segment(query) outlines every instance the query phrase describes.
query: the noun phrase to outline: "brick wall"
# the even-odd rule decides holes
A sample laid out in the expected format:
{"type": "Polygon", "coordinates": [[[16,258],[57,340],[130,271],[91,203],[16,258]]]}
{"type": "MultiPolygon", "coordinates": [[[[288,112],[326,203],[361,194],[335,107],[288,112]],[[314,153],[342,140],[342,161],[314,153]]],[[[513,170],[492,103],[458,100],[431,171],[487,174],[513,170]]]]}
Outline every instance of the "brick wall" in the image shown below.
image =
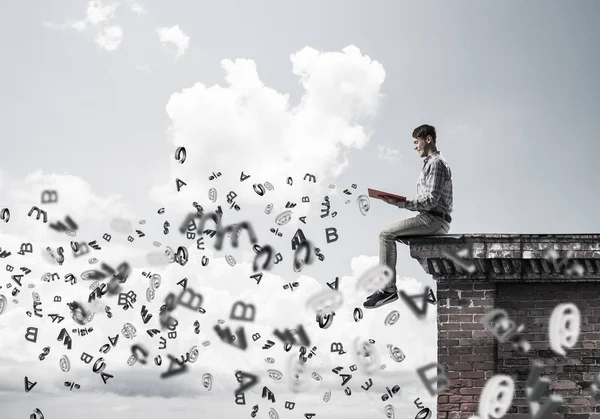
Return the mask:
{"type": "Polygon", "coordinates": [[[552,417],[571,419],[600,419],[600,401],[593,399],[589,386],[600,369],[600,284],[589,282],[569,283],[510,283],[438,281],[438,362],[445,366],[450,380],[450,388],[438,394],[438,419],[466,419],[477,414],[479,398],[487,379],[496,374],[506,374],[512,376],[516,387],[513,405],[504,418],[509,419],[530,418],[524,387],[534,360],[540,360],[544,365],[544,373],[551,381],[549,392],[542,399],[553,393],[563,397],[564,403],[552,417]],[[548,323],[551,312],[556,305],[568,302],[576,303],[581,313],[581,332],[577,343],[573,349],[567,349],[567,357],[562,357],[551,350],[548,341],[548,323]],[[532,344],[528,354],[521,354],[508,343],[499,344],[480,322],[482,315],[494,308],[504,308],[517,325],[524,324],[526,329],[522,336],[532,344]]]}
{"type": "Polygon", "coordinates": [[[437,287],[438,309],[438,362],[445,366],[450,383],[450,387],[446,391],[438,393],[438,419],[449,419],[468,418],[476,413],[480,394],[487,379],[491,378],[495,373],[496,343],[489,333],[485,331],[479,321],[485,313],[493,308],[496,297],[496,283],[453,282],[438,281],[437,287]]]}

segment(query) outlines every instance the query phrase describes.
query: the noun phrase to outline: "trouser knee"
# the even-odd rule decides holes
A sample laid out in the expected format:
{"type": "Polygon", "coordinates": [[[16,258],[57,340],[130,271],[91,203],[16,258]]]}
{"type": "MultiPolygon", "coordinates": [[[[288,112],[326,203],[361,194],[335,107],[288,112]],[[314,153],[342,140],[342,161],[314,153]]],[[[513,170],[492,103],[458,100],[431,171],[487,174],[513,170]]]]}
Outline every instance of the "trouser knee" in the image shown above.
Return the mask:
{"type": "Polygon", "coordinates": [[[382,231],[379,235],[379,239],[382,241],[392,241],[394,240],[394,236],[390,233],[385,231],[382,231]]]}

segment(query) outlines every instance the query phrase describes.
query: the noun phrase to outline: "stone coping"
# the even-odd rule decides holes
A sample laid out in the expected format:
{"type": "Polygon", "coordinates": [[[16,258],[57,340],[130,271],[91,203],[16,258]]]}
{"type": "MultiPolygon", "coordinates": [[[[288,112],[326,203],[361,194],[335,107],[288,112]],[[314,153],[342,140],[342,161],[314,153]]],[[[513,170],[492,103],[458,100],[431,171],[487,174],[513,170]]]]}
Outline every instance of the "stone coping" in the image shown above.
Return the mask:
{"type": "Polygon", "coordinates": [[[479,234],[424,236],[411,236],[399,237],[397,241],[409,245],[411,257],[419,261],[424,270],[436,280],[492,280],[500,282],[527,281],[541,282],[552,281],[600,281],[600,234],[479,234]]]}

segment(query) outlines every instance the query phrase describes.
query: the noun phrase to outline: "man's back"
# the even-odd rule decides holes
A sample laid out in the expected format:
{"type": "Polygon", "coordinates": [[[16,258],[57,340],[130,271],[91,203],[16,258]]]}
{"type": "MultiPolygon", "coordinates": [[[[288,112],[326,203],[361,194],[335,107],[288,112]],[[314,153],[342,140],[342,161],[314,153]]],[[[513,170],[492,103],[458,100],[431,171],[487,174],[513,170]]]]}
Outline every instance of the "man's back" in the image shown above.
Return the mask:
{"type": "Polygon", "coordinates": [[[407,209],[419,211],[434,211],[448,214],[452,212],[453,208],[453,193],[452,174],[449,164],[439,151],[435,151],[424,159],[424,165],[417,182],[417,195],[413,205],[407,205],[407,209]]]}

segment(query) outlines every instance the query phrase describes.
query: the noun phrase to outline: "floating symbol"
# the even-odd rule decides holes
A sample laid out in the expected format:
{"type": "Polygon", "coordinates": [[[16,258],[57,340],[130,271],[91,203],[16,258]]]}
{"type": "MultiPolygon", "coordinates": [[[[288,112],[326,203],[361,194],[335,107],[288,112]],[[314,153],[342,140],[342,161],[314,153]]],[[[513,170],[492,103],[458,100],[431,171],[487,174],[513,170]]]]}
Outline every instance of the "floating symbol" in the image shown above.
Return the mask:
{"type": "Polygon", "coordinates": [[[59,366],[61,370],[61,371],[65,372],[65,373],[70,371],[70,363],[69,358],[65,355],[64,355],[60,358],[59,362],[59,366]]]}
{"type": "Polygon", "coordinates": [[[233,267],[234,266],[236,265],[236,261],[234,257],[231,255],[225,255],[225,259],[229,265],[233,267]]]}
{"type": "Polygon", "coordinates": [[[200,332],[200,325],[199,321],[196,320],[194,323],[195,331],[194,329],[195,334],[199,334],[200,332]]]}
{"type": "Polygon", "coordinates": [[[564,348],[573,348],[577,341],[580,333],[581,317],[580,311],[576,305],[572,303],[565,303],[556,306],[551,315],[549,322],[549,340],[552,350],[558,354],[564,356],[566,355],[564,348]]]}
{"type": "Polygon", "coordinates": [[[273,208],[273,204],[269,203],[271,204],[268,204],[265,208],[265,212],[266,214],[270,214],[271,213],[273,208]]]}
{"type": "Polygon", "coordinates": [[[146,291],[146,297],[148,302],[150,302],[154,300],[155,296],[155,291],[153,288],[149,287],[146,291]]]}
{"type": "Polygon", "coordinates": [[[212,175],[207,179],[212,180],[213,180],[221,176],[221,172],[216,172],[218,173],[212,172],[212,175]]]}
{"type": "Polygon", "coordinates": [[[370,201],[367,195],[360,195],[357,199],[357,204],[358,202],[359,209],[362,215],[366,216],[368,211],[370,210],[370,201]]]}
{"type": "Polygon", "coordinates": [[[384,411],[385,414],[387,419],[395,419],[395,412],[393,407],[391,404],[385,406],[384,411]]]}
{"type": "Polygon", "coordinates": [[[197,347],[198,346],[194,346],[189,350],[188,355],[188,359],[190,363],[195,363],[199,356],[199,351],[197,347]]]}
{"type": "Polygon", "coordinates": [[[361,290],[368,293],[372,293],[383,288],[384,287],[393,280],[393,272],[387,265],[377,265],[364,272],[356,282],[356,290],[361,290]]]}
{"type": "Polygon", "coordinates": [[[400,315],[398,311],[396,310],[392,310],[386,317],[384,323],[387,326],[391,326],[395,324],[399,319],[400,315]]]}
{"type": "Polygon", "coordinates": [[[40,361],[43,361],[47,355],[48,355],[50,351],[50,347],[44,347],[43,349],[43,353],[39,355],[39,357],[40,361]]]}
{"type": "Polygon", "coordinates": [[[74,390],[73,389],[73,388],[78,389],[80,388],[80,385],[73,382],[67,382],[69,381],[63,383],[66,387],[70,387],[70,391],[74,390]]]}
{"type": "Polygon", "coordinates": [[[290,210],[285,210],[276,217],[275,222],[279,225],[281,226],[286,224],[291,220],[292,216],[292,211],[290,210]]]}
{"type": "Polygon", "coordinates": [[[469,273],[476,273],[477,269],[473,261],[474,253],[473,243],[469,243],[465,248],[455,253],[442,250],[442,255],[449,259],[461,268],[469,273]]]}
{"type": "Polygon", "coordinates": [[[273,369],[269,369],[267,372],[270,378],[271,378],[274,380],[279,380],[282,378],[282,374],[280,371],[273,369]]]}
{"type": "Polygon", "coordinates": [[[33,413],[30,415],[30,419],[44,419],[44,415],[43,414],[39,408],[35,408],[33,413]]]}
{"type": "Polygon", "coordinates": [[[324,290],[312,296],[307,300],[306,307],[309,310],[318,314],[321,313],[330,313],[334,312],[339,309],[343,302],[343,295],[339,291],[331,290],[324,290]]]}
{"type": "Polygon", "coordinates": [[[270,231],[271,232],[279,237],[282,237],[282,233],[279,232],[279,229],[277,229],[271,228],[270,231]]]}
{"type": "Polygon", "coordinates": [[[202,382],[204,387],[209,391],[211,390],[213,382],[213,378],[211,374],[207,373],[205,373],[202,377],[202,382]]]}
{"type": "Polygon", "coordinates": [[[297,282],[292,282],[294,283],[290,283],[283,286],[283,289],[288,289],[288,288],[293,292],[295,288],[299,286],[299,283],[297,282]]]}
{"type": "Polygon", "coordinates": [[[312,356],[316,355],[315,351],[317,350],[317,346],[313,346],[312,350],[310,350],[304,346],[301,346],[300,351],[299,360],[303,363],[307,361],[307,359],[312,358],[312,356]],[[307,351],[310,351],[308,355],[306,356],[307,351]]]}
{"type": "Polygon", "coordinates": [[[514,397],[515,385],[511,377],[506,375],[496,375],[488,380],[482,392],[478,407],[479,419],[498,418],[503,417],[511,406],[514,397]]]}
{"type": "Polygon", "coordinates": [[[386,401],[391,397],[392,397],[400,391],[400,387],[399,385],[395,385],[390,391],[389,387],[386,387],[387,393],[388,394],[383,394],[381,398],[383,400],[381,401],[386,401]]]}
{"type": "Polygon", "coordinates": [[[208,196],[212,203],[216,202],[217,198],[217,190],[214,188],[210,188],[208,192],[208,196]]]}
{"type": "Polygon", "coordinates": [[[390,344],[387,345],[390,353],[390,357],[396,362],[402,362],[406,357],[404,353],[400,350],[401,349],[390,344]]]}
{"type": "Polygon", "coordinates": [[[133,339],[136,335],[136,328],[130,323],[125,323],[121,331],[122,335],[127,339],[133,339]]]}
{"type": "Polygon", "coordinates": [[[153,274],[150,278],[150,282],[151,288],[155,290],[159,288],[161,284],[161,275],[157,274],[153,274]]]}

